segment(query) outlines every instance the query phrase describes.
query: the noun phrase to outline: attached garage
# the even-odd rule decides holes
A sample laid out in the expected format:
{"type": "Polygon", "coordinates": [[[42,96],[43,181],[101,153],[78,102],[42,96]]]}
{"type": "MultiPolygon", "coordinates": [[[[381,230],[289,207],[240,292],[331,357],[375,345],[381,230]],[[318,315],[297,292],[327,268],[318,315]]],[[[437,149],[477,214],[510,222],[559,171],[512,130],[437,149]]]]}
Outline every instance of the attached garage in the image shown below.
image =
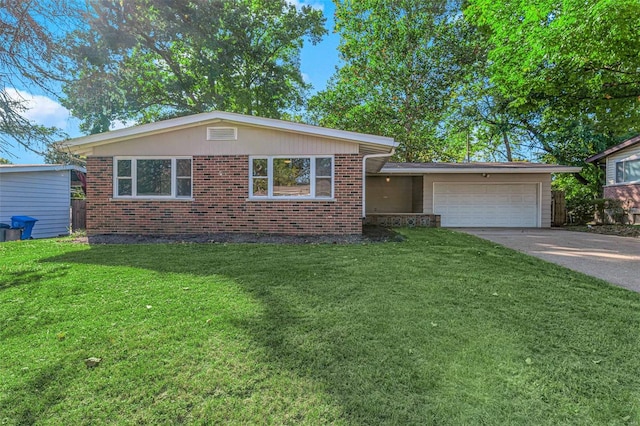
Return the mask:
{"type": "Polygon", "coordinates": [[[577,173],[581,168],[575,167],[518,162],[514,163],[387,163],[378,174],[367,176],[366,201],[367,213],[375,215],[388,214],[399,215],[403,210],[407,214],[438,215],[442,227],[551,227],[551,182],[553,173],[577,173]]]}
{"type": "Polygon", "coordinates": [[[433,188],[433,213],[441,216],[441,226],[446,227],[539,227],[540,214],[539,209],[539,184],[535,183],[496,184],[458,183],[436,182],[433,188]]]}

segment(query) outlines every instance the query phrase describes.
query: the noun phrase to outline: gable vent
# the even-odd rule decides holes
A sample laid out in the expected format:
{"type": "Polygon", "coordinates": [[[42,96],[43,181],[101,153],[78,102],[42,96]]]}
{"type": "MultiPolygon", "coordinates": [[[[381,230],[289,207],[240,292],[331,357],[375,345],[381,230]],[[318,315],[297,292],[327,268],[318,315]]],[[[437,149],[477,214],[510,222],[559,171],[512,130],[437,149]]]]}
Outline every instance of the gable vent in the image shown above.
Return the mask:
{"type": "Polygon", "coordinates": [[[212,141],[222,141],[237,140],[237,128],[231,127],[207,127],[207,140],[212,141]]]}

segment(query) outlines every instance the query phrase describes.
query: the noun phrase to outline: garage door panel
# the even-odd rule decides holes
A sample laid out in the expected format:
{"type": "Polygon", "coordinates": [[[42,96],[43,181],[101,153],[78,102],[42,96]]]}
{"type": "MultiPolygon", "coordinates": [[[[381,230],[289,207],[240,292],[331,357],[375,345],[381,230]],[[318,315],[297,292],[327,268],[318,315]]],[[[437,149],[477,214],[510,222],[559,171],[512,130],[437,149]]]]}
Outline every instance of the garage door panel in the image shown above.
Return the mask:
{"type": "Polygon", "coordinates": [[[434,213],[441,215],[441,226],[456,227],[534,227],[538,226],[538,184],[488,184],[456,183],[434,183],[433,201],[434,213]]]}

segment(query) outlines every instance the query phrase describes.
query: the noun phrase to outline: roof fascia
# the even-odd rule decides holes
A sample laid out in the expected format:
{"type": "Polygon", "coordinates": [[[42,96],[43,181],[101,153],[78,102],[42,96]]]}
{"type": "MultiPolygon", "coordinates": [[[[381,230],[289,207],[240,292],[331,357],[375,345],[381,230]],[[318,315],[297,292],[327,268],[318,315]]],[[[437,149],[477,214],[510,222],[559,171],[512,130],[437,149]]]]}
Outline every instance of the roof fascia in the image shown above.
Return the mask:
{"type": "Polygon", "coordinates": [[[7,167],[0,167],[0,173],[32,172],[59,171],[73,170],[81,172],[86,173],[86,169],[82,167],[74,165],[12,165],[7,167]]]}
{"type": "Polygon", "coordinates": [[[217,123],[222,121],[240,124],[274,129],[296,133],[300,133],[360,143],[365,145],[384,146],[393,149],[397,144],[393,138],[314,126],[305,124],[225,112],[217,111],[182,117],[112,131],[103,133],[85,136],[69,140],[63,141],[64,145],[70,148],[87,148],[119,142],[143,136],[151,136],[155,134],[203,125],[217,123]]]}
{"type": "Polygon", "coordinates": [[[581,171],[581,167],[565,166],[558,166],[556,167],[534,168],[493,168],[489,167],[475,168],[470,169],[468,168],[463,169],[459,168],[409,168],[387,169],[383,168],[378,174],[403,174],[407,175],[414,174],[475,174],[480,173],[503,174],[535,174],[558,173],[576,173],[581,171]]]}
{"type": "Polygon", "coordinates": [[[599,163],[599,160],[608,157],[608,156],[628,148],[640,143],[640,135],[629,139],[619,144],[609,148],[586,159],[585,162],[590,163],[599,163]]]}

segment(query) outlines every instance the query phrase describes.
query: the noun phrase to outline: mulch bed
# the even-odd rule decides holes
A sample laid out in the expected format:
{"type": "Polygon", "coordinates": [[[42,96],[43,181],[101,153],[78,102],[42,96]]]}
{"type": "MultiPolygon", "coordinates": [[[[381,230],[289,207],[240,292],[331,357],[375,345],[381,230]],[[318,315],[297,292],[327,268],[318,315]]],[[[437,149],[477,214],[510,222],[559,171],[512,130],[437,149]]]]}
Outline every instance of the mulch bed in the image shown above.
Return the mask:
{"type": "Polygon", "coordinates": [[[364,226],[362,235],[290,235],[268,234],[236,233],[225,233],[190,235],[98,235],[76,239],[77,242],[95,244],[142,244],[165,243],[258,243],[281,244],[359,244],[366,243],[399,242],[405,239],[391,229],[374,226],[364,226]]]}
{"type": "Polygon", "coordinates": [[[583,226],[569,226],[565,228],[566,230],[601,234],[622,236],[625,237],[640,238],[640,226],[636,225],[587,225],[583,226]]]}

